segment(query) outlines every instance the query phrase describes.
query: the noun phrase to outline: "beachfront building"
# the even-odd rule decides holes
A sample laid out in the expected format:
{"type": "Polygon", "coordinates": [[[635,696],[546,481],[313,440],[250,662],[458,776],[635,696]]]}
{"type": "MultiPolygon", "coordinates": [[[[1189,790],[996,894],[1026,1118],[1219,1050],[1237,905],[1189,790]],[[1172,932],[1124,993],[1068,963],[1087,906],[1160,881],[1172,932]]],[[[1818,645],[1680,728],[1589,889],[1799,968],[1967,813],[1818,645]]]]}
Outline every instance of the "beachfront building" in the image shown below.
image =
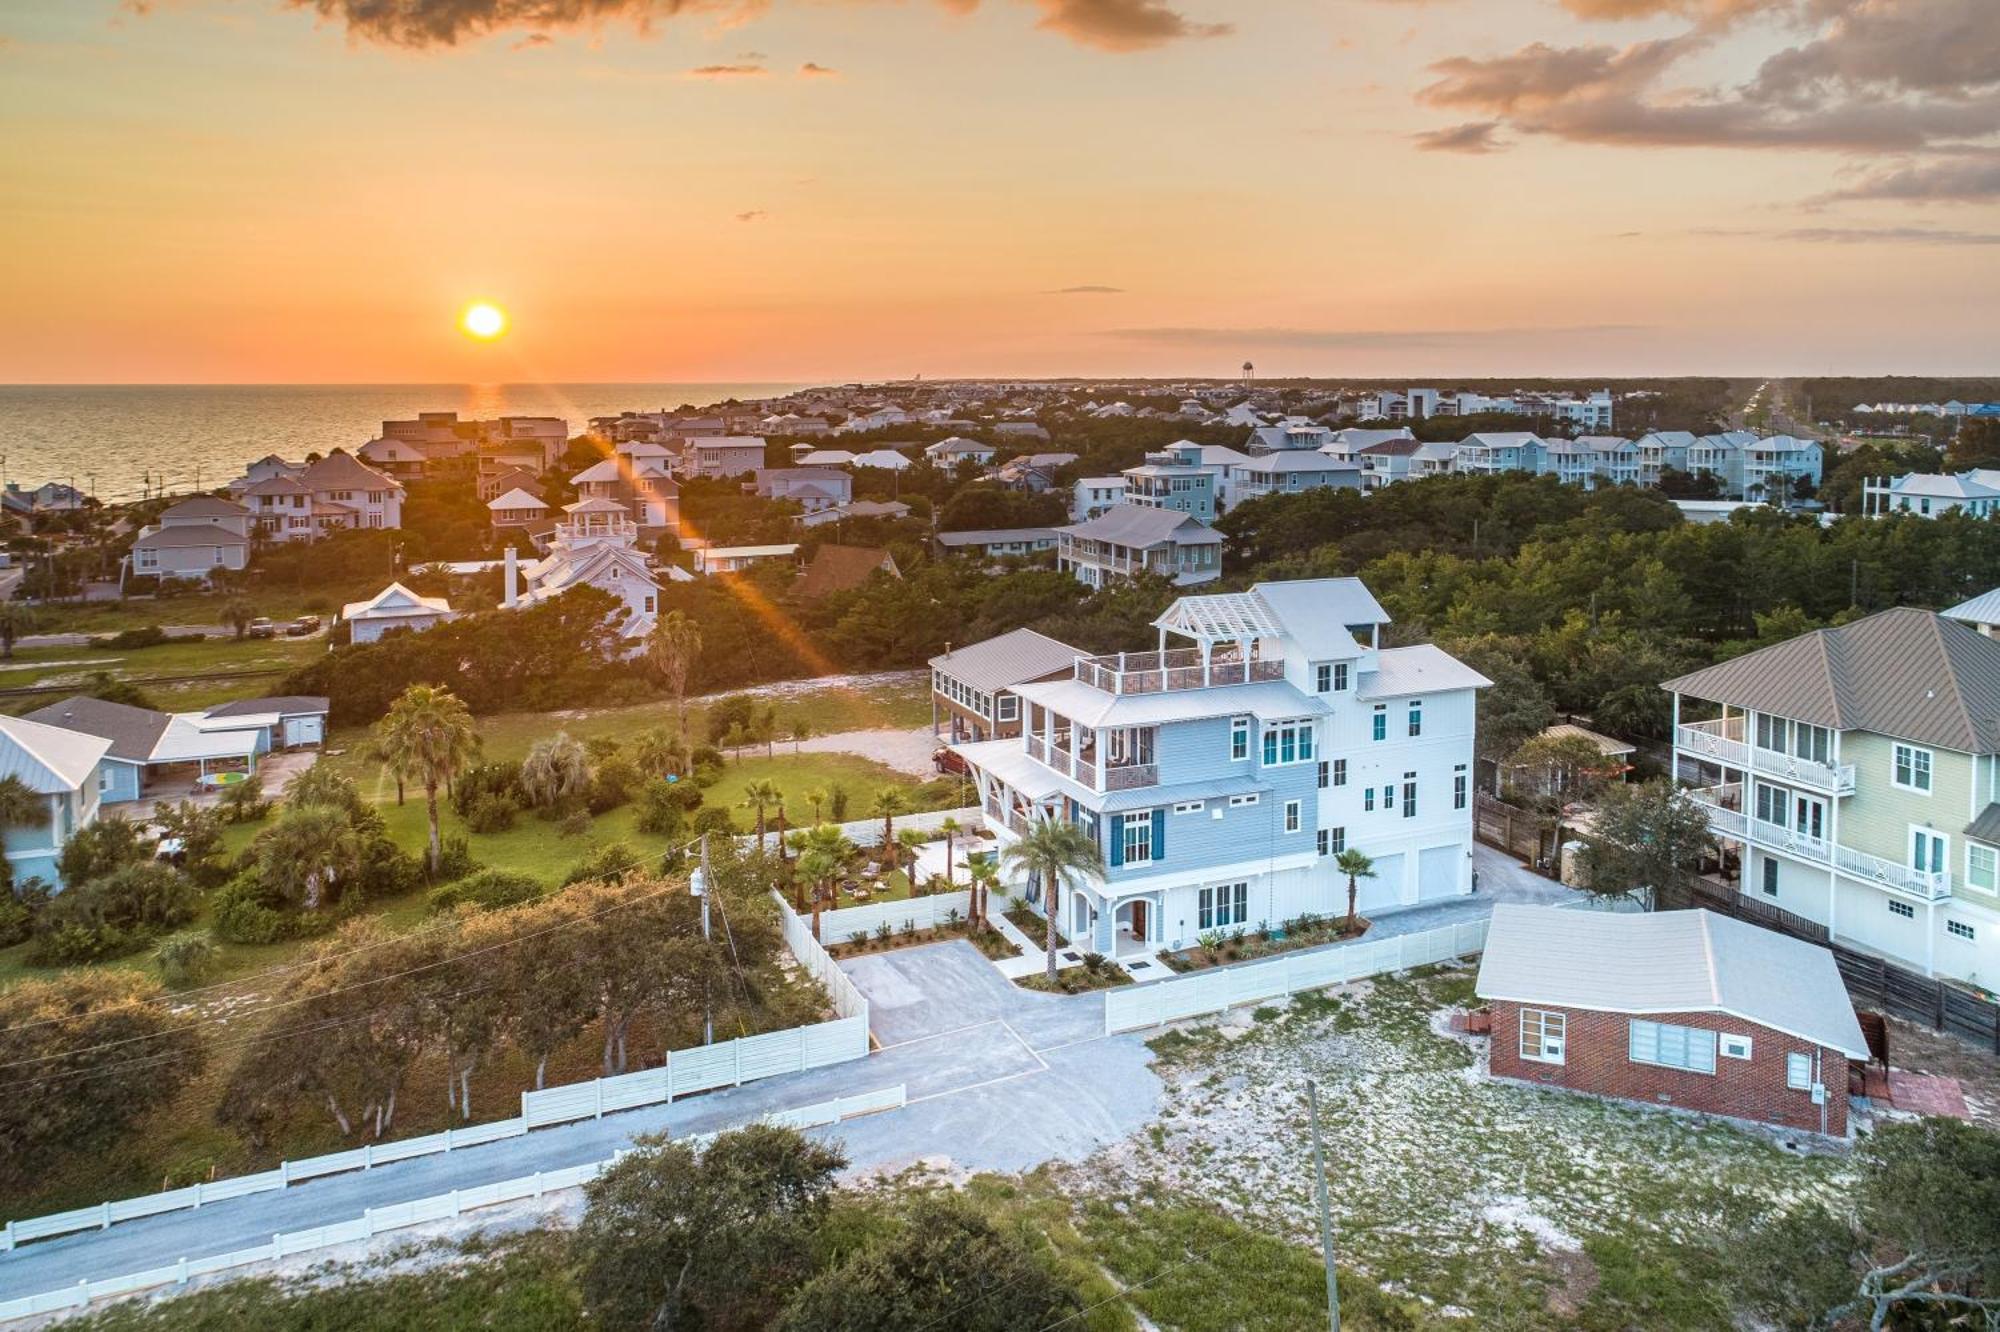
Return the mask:
{"type": "Polygon", "coordinates": [[[1214,581],[1221,576],[1222,534],[1192,515],[1126,503],[1115,506],[1093,520],[1056,529],[1058,566],[1088,587],[1097,588],[1140,573],[1156,573],[1183,587],[1214,581]]]}
{"type": "Polygon", "coordinates": [[[1990,986],[2000,982],[2000,643],[1959,620],[1912,608],[1895,608],[1840,627],[1816,631],[1665,682],[1675,705],[1675,769],[1706,813],[1712,833],[1739,860],[1741,895],[1823,925],[1836,941],[1932,974],[1990,986]]]}
{"type": "Polygon", "coordinates": [[[1023,684],[1069,676],[1075,661],[1085,654],[1070,646],[1031,629],[1021,628],[985,641],[946,652],[929,660],[932,671],[932,734],[957,742],[1018,737],[1022,731],[1022,704],[1015,687],[1023,684]]]}
{"type": "Polygon", "coordinates": [[[1373,914],[1461,895],[1471,890],[1471,776],[1476,692],[1490,682],[1434,646],[1382,647],[1388,616],[1358,579],[1327,579],[1258,584],[1245,593],[1183,596],[1158,619],[1160,650],[1076,658],[1066,676],[1012,686],[1022,703],[1023,736],[956,745],[977,780],[986,825],[1005,847],[1046,817],[1074,822],[1103,849],[1106,878],[1069,885],[1052,905],[1040,882],[1020,886],[1039,911],[1053,905],[1061,929],[1079,947],[1126,956],[1193,944],[1200,935],[1346,910],[1346,884],[1333,859],[1349,847],[1371,856],[1376,877],[1360,881],[1360,910],[1373,914]]]}
{"type": "Polygon", "coordinates": [[[272,541],[312,540],[341,529],[399,529],[404,488],[399,481],[361,463],[342,449],[335,449],[324,458],[304,467],[295,476],[276,469],[264,478],[244,484],[234,497],[248,508],[257,537],[272,541]]]}

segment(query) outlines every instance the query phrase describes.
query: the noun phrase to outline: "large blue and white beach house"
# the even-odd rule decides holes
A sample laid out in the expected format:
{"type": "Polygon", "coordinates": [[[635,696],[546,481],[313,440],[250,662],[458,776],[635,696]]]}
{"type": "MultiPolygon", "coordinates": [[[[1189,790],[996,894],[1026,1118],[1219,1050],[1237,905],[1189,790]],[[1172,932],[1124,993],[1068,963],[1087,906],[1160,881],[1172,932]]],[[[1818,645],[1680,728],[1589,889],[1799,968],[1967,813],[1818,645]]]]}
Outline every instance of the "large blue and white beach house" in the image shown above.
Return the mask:
{"type": "MultiPolygon", "coordinates": [[[[1345,911],[1346,883],[1333,858],[1350,846],[1372,857],[1376,877],[1361,882],[1361,909],[1377,913],[1470,892],[1472,861],[1472,781],[1477,691],[1491,682],[1433,645],[1382,646],[1388,615],[1359,579],[1263,582],[1242,593],[1182,597],[1158,620],[1159,650],[1077,658],[1069,677],[1018,685],[1025,732],[1016,738],[955,745],[976,776],[986,823],[1004,848],[1041,817],[1073,820],[1104,852],[1106,878],[1068,886],[1057,923],[1075,945],[1118,957],[1192,945],[1202,933],[1345,911]]],[[[1041,884],[1018,886],[1042,910],[1041,884]]]]}

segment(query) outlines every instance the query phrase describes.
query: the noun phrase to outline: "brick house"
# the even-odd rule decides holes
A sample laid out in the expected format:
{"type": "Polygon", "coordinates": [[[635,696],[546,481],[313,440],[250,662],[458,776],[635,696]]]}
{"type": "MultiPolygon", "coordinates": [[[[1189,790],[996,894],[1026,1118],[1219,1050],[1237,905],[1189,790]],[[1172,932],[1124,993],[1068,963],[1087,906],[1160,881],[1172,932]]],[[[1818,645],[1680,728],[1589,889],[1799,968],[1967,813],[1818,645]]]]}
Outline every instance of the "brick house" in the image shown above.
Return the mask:
{"type": "Polygon", "coordinates": [[[1495,909],[1476,988],[1492,1009],[1490,1075],[1496,1079],[1567,1089],[1805,1130],[1840,1138],[1848,1136],[1848,1062],[1868,1058],[1866,1044],[1833,958],[1827,949],[1700,909],[1635,915],[1504,903],[1495,909]]]}

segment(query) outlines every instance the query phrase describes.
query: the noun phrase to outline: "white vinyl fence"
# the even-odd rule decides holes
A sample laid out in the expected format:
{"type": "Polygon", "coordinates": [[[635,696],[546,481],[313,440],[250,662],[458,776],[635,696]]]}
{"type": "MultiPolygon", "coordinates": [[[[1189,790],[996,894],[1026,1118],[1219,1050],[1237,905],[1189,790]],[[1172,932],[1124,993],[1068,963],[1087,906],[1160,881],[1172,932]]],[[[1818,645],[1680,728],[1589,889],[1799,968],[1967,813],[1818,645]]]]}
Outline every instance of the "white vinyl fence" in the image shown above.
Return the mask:
{"type": "MultiPolygon", "coordinates": [[[[582,1186],[626,1153],[622,1148],[607,1159],[364,1211],[362,1217],[274,1235],[268,1243],[96,1281],[89,1281],[43,1293],[0,1302],[0,1322],[81,1307],[96,1299],[114,1297],[170,1285],[183,1285],[195,1278],[341,1244],[363,1241],[393,1230],[460,1216],[465,1212],[527,1199],[538,1199],[550,1192],[582,1186]]],[[[900,1085],[763,1116],[758,1122],[804,1129],[833,1124],[862,1115],[901,1108],[906,1102],[906,1087],[900,1085]]],[[[717,1135],[705,1134],[687,1140],[702,1145],[717,1135]]]]}
{"type": "Polygon", "coordinates": [[[1377,975],[1473,955],[1484,948],[1489,922],[1484,918],[1417,933],[1278,957],[1266,961],[1205,971],[1184,978],[1105,992],[1105,1028],[1107,1034],[1155,1026],[1180,1019],[1377,975]]]}
{"type": "Polygon", "coordinates": [[[885,922],[894,932],[902,932],[913,923],[918,931],[949,923],[953,912],[961,923],[970,911],[970,891],[961,891],[883,903],[873,903],[823,912],[821,916],[821,937],[829,943],[848,943],[856,932],[872,934],[885,922]]]}
{"type": "Polygon", "coordinates": [[[0,1232],[0,1252],[32,1240],[83,1230],[107,1228],[114,1223],[287,1187],[307,1180],[516,1137],[534,1129],[673,1100],[686,1095],[866,1057],[869,1049],[867,1001],[786,906],[782,910],[786,942],[805,969],[826,987],[838,1019],[671,1052],[662,1067],[523,1093],[518,1117],[404,1140],[367,1144],[355,1149],[282,1164],[276,1169],[9,1223],[0,1232]]]}

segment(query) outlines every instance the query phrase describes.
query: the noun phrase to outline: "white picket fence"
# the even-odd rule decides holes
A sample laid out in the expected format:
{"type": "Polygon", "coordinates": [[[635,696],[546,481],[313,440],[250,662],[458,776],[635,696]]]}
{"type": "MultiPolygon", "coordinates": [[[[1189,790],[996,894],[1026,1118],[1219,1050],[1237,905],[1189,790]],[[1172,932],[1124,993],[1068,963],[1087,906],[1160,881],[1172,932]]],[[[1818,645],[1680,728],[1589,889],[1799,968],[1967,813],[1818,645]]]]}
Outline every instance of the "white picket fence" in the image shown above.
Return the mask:
{"type": "MultiPolygon", "coordinates": [[[[456,1217],[470,1211],[543,1196],[553,1191],[581,1187],[626,1153],[622,1148],[606,1159],[364,1211],[361,1217],[300,1230],[273,1234],[269,1242],[229,1252],[192,1259],[182,1258],[173,1264],[0,1302],[0,1322],[82,1307],[97,1299],[121,1296],[170,1285],[183,1285],[196,1278],[341,1244],[365,1241],[389,1231],[456,1217]]],[[[829,1125],[858,1116],[901,1108],[906,1102],[906,1088],[901,1084],[788,1111],[776,1112],[754,1121],[804,1129],[829,1125]]],[[[717,1135],[708,1133],[687,1140],[702,1145],[717,1135]]]]}
{"type": "Polygon", "coordinates": [[[1210,970],[1178,979],[1105,992],[1105,1029],[1108,1034],[1138,1029],[1368,977],[1472,955],[1484,949],[1489,922],[1484,918],[1421,932],[1311,952],[1296,953],[1256,963],[1210,970]]]}
{"type": "Polygon", "coordinates": [[[912,923],[920,930],[949,923],[953,912],[961,923],[970,911],[970,891],[961,891],[886,903],[872,903],[821,913],[821,936],[830,943],[847,943],[857,931],[872,935],[884,923],[894,932],[902,932],[912,923]]]}
{"type": "Polygon", "coordinates": [[[28,1241],[84,1230],[107,1228],[114,1223],[288,1187],[303,1181],[520,1136],[531,1130],[677,1099],[681,1096],[862,1058],[869,1050],[867,1000],[781,901],[786,942],[805,969],[826,987],[838,1019],[671,1052],[662,1067],[523,1093],[518,1117],[279,1164],[276,1169],[9,1223],[0,1230],[0,1253],[28,1241]]]}

